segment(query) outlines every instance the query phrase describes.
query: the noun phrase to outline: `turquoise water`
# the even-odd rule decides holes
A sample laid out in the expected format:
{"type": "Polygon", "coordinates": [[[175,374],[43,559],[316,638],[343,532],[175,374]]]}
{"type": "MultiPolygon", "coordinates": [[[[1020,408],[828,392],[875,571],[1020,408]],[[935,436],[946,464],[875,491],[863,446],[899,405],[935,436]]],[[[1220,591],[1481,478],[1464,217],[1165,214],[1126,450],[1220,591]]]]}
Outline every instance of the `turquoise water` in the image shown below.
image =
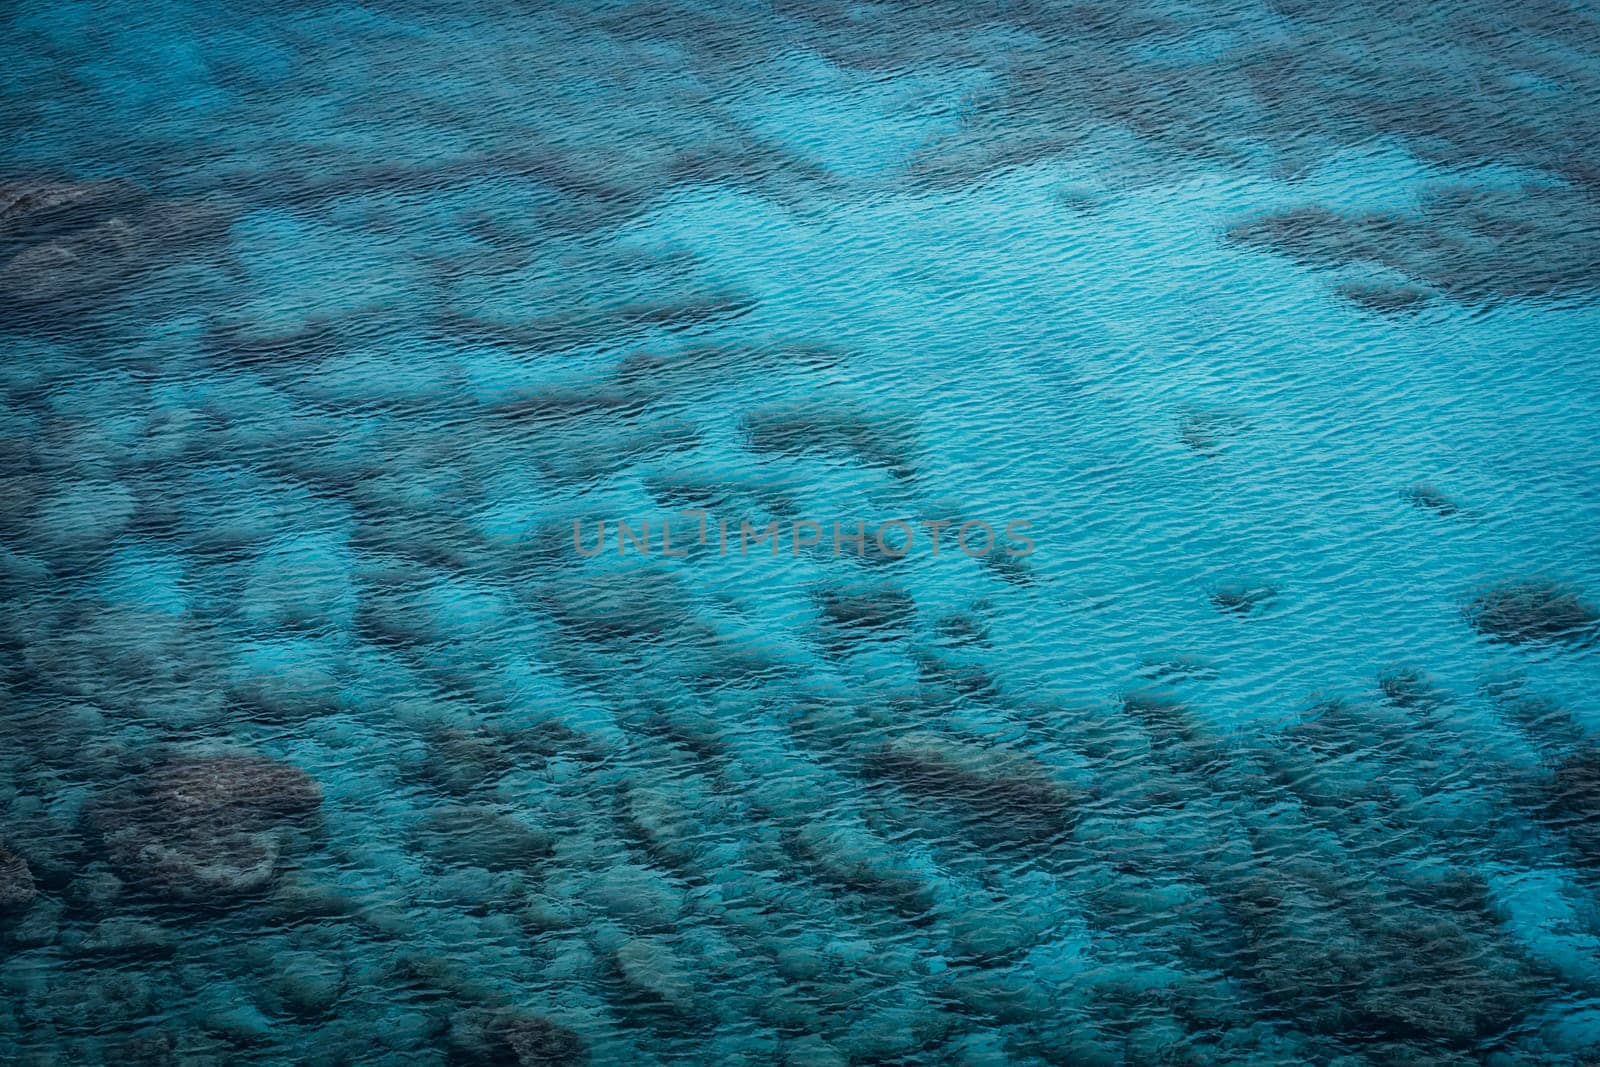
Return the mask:
{"type": "Polygon", "coordinates": [[[1382,5],[1202,3],[301,3],[258,13],[197,3],[7,4],[0,24],[0,1063],[715,1064],[1592,1063],[1600,1042],[1600,19],[1565,3],[1382,5]]]}

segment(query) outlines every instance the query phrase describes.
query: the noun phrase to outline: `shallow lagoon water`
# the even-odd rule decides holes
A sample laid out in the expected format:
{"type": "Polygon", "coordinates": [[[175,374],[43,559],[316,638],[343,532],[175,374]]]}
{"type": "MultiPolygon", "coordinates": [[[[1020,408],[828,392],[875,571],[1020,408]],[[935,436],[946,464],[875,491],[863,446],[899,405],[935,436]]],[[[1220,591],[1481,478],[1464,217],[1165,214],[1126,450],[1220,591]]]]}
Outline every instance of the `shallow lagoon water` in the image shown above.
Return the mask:
{"type": "Polygon", "coordinates": [[[55,4],[5,10],[0,75],[0,479],[0,642],[0,1061],[25,1063],[1586,1063],[1600,1053],[1600,443],[1600,245],[1600,22],[1577,6],[1240,4],[304,4],[255,15],[196,5],[55,4]],[[659,523],[688,510],[785,534],[783,550],[661,552],[659,523]],[[912,523],[910,552],[833,550],[833,525],[912,523]],[[1030,554],[962,552],[957,528],[1029,522],[1030,554]],[[617,523],[650,521],[653,551],[616,552],[617,523]],[[585,555],[572,523],[610,523],[605,553],[585,555]],[[819,546],[792,548],[800,520],[822,528],[819,546]]]}

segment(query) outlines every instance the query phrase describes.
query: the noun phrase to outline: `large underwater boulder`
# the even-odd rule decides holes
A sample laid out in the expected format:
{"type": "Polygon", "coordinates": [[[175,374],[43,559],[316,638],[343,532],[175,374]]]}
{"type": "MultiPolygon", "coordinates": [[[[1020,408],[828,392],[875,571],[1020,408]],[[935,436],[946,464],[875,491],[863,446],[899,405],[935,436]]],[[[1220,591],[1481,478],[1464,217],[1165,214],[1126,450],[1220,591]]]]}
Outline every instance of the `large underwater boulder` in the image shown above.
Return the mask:
{"type": "Polygon", "coordinates": [[[86,821],[103,845],[107,860],[132,882],[162,896],[188,900],[228,898],[263,889],[273,881],[288,829],[318,811],[323,793],[317,782],[297,767],[258,755],[174,755],[106,793],[85,814],[86,821]]]}

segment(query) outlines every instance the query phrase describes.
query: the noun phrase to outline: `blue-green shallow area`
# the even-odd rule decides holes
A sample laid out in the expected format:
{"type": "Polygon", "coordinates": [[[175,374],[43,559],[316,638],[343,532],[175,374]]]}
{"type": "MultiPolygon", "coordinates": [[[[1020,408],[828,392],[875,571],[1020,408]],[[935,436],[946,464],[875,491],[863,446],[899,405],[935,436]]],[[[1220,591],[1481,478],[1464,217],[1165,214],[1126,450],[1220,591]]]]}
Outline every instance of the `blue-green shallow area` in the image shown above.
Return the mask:
{"type": "Polygon", "coordinates": [[[1116,3],[374,3],[11,3],[0,14],[0,1062],[24,1064],[1582,1064],[1600,1054],[1600,19],[1569,4],[1116,3]],[[617,551],[618,522],[652,523],[651,551],[617,551]],[[957,532],[982,521],[999,533],[993,551],[963,551],[957,532]],[[776,521],[781,550],[737,544],[776,521]]]}

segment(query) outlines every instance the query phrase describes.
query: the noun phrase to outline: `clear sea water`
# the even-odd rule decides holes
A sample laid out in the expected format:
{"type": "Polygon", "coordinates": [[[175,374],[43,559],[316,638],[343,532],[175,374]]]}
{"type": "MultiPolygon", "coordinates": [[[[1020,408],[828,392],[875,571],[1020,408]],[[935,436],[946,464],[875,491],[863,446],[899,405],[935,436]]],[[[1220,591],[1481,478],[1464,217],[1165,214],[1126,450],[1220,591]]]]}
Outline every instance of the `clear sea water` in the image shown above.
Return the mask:
{"type": "Polygon", "coordinates": [[[256,4],[8,2],[0,17],[0,1062],[24,1064],[1588,1064],[1600,1049],[1600,19],[1588,4],[1241,2],[300,2],[256,4]],[[715,527],[774,523],[782,550],[717,551],[715,527]],[[900,521],[884,549],[834,551],[832,528],[900,521]],[[975,520],[1001,534],[990,554],[962,552],[955,532],[975,520]],[[620,521],[653,523],[653,551],[616,551],[620,521]]]}

